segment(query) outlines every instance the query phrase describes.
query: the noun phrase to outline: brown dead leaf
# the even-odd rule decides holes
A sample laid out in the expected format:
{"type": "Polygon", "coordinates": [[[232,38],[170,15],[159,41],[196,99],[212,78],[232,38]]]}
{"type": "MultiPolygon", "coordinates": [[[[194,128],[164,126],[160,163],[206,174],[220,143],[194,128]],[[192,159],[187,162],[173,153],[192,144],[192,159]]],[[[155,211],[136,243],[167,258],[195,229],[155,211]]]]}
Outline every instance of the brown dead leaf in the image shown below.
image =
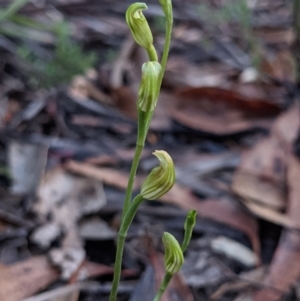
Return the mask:
{"type": "MultiPolygon", "coordinates": [[[[276,250],[275,254],[270,266],[269,272],[262,282],[269,287],[259,290],[254,296],[254,301],[270,301],[281,300],[282,295],[290,289],[300,276],[300,264],[296,264],[300,262],[300,235],[298,232],[294,232],[290,230],[285,230],[281,237],[279,245],[276,250]]],[[[289,190],[288,199],[289,201],[287,214],[294,223],[299,226],[300,206],[300,188],[299,184],[300,172],[300,163],[298,159],[292,155],[288,158],[288,176],[289,190]]]]}
{"type": "Polygon", "coordinates": [[[269,102],[265,99],[260,99],[253,97],[247,96],[237,92],[214,87],[215,88],[204,87],[202,88],[191,88],[179,91],[177,94],[176,105],[170,112],[172,118],[178,122],[192,129],[199,130],[218,135],[227,135],[257,128],[268,128],[270,124],[270,120],[265,117],[273,117],[280,112],[280,108],[276,105],[269,102]]]}
{"type": "Polygon", "coordinates": [[[269,44],[286,44],[291,45],[293,42],[295,38],[295,34],[292,28],[291,27],[287,28],[273,28],[262,27],[258,28],[255,28],[254,31],[255,35],[256,35],[265,42],[269,44]]]}
{"type": "Polygon", "coordinates": [[[216,292],[215,292],[210,296],[211,300],[217,300],[221,298],[225,293],[230,292],[235,292],[245,291],[245,289],[248,289],[254,286],[255,284],[260,283],[266,273],[266,268],[267,267],[263,266],[256,269],[242,273],[240,274],[238,278],[231,282],[227,283],[225,283],[218,288],[216,292]]]}
{"type": "Polygon", "coordinates": [[[81,287],[82,288],[86,288],[87,287],[80,283],[77,283],[73,285],[69,285],[61,287],[47,291],[35,296],[24,299],[21,301],[78,301],[79,296],[81,287]]]}
{"type": "Polygon", "coordinates": [[[241,200],[246,207],[253,213],[261,218],[271,222],[275,224],[280,225],[287,228],[296,228],[296,225],[289,218],[286,214],[282,213],[268,207],[256,203],[252,201],[243,199],[244,200],[241,200]]]}
{"type": "Polygon", "coordinates": [[[100,156],[88,158],[86,161],[88,163],[98,165],[104,165],[108,164],[109,165],[113,165],[117,164],[118,160],[117,160],[116,156],[112,155],[98,155],[100,156]]]}
{"type": "Polygon", "coordinates": [[[170,108],[175,105],[174,104],[174,98],[173,94],[164,92],[161,92],[156,106],[152,120],[150,124],[150,129],[153,130],[166,131],[171,130],[171,120],[169,114],[170,108]]]}
{"type": "Polygon", "coordinates": [[[216,87],[225,86],[229,77],[237,74],[237,71],[232,68],[232,67],[222,63],[213,63],[201,64],[201,68],[193,63],[191,63],[180,55],[172,55],[168,61],[166,72],[164,79],[164,85],[176,89],[186,87],[216,87]]]}
{"type": "Polygon", "coordinates": [[[105,123],[106,122],[96,117],[93,117],[89,115],[72,115],[70,119],[71,119],[70,122],[75,125],[85,126],[96,127],[103,126],[105,123]]]}
{"type": "Polygon", "coordinates": [[[45,288],[53,282],[59,278],[59,274],[58,270],[51,266],[46,257],[47,256],[36,256],[15,264],[8,266],[0,265],[0,301],[19,301],[24,298],[29,297],[41,290],[45,288]]]}
{"type": "Polygon", "coordinates": [[[288,221],[288,218],[283,217],[282,214],[276,211],[284,209],[286,205],[286,154],[290,152],[292,143],[296,139],[300,125],[299,106],[296,104],[277,118],[272,126],[270,137],[265,139],[260,142],[249,151],[244,153],[240,164],[234,175],[232,186],[233,191],[243,198],[247,200],[245,204],[250,210],[259,216],[280,224],[288,226],[294,226],[292,222],[288,221]],[[251,205],[248,201],[252,201],[257,203],[251,205]],[[264,205],[259,209],[258,204],[264,205]],[[275,212],[271,213],[272,209],[275,212]]]}
{"type": "Polygon", "coordinates": [[[62,286],[45,292],[39,294],[32,297],[27,298],[21,301],[77,301],[79,296],[79,292],[82,290],[93,290],[98,287],[98,283],[91,281],[88,281],[84,282],[78,282],[74,284],[62,286]]]}
{"type": "Polygon", "coordinates": [[[119,87],[112,90],[112,99],[113,99],[116,106],[124,115],[134,120],[138,119],[137,118],[137,95],[131,87],[123,86],[119,87]]]}
{"type": "Polygon", "coordinates": [[[283,50],[278,53],[277,53],[275,57],[271,59],[269,59],[265,57],[262,58],[261,69],[262,72],[266,73],[274,78],[275,78],[282,81],[286,81],[295,82],[297,73],[295,60],[290,50],[283,50]]]}
{"type": "Polygon", "coordinates": [[[72,276],[69,281],[69,283],[74,283],[81,280],[86,279],[93,277],[97,277],[102,275],[106,275],[113,274],[114,270],[114,268],[105,265],[92,262],[85,260],[84,260],[78,269],[72,276]]]}
{"type": "Polygon", "coordinates": [[[276,210],[284,208],[286,203],[285,178],[286,174],[285,161],[285,151],[280,147],[280,143],[274,135],[265,139],[256,144],[256,146],[242,155],[241,163],[240,164],[234,175],[232,186],[233,191],[244,198],[256,200],[269,207],[276,210]]]}
{"type": "MultiPolygon", "coordinates": [[[[4,109],[2,114],[0,114],[0,125],[2,128],[2,125],[9,123],[14,117],[16,114],[20,112],[22,108],[21,107],[20,103],[14,99],[7,99],[6,104],[7,105],[2,108],[4,109]]],[[[1,96],[3,97],[2,94],[1,96]]],[[[3,103],[2,104],[3,106],[3,103]]]]}
{"type": "MultiPolygon", "coordinates": [[[[68,161],[65,165],[65,169],[71,172],[85,176],[95,179],[103,181],[106,185],[111,185],[120,189],[126,189],[128,181],[128,174],[117,170],[118,169],[100,167],[96,167],[90,164],[86,163],[81,163],[74,161],[68,161]]],[[[141,183],[139,180],[135,182],[134,188],[140,187],[141,183]]]]}
{"type": "Polygon", "coordinates": [[[79,100],[84,100],[90,97],[102,103],[108,104],[112,104],[112,100],[105,94],[95,86],[92,83],[87,77],[81,76],[75,76],[73,80],[70,87],[68,92],[69,92],[72,98],[81,99],[79,100]]]}
{"type": "Polygon", "coordinates": [[[279,115],[272,126],[271,135],[275,135],[281,143],[284,149],[287,153],[291,151],[292,144],[296,139],[298,135],[298,131],[300,127],[300,112],[299,99],[294,105],[289,108],[289,110],[279,115]]]}

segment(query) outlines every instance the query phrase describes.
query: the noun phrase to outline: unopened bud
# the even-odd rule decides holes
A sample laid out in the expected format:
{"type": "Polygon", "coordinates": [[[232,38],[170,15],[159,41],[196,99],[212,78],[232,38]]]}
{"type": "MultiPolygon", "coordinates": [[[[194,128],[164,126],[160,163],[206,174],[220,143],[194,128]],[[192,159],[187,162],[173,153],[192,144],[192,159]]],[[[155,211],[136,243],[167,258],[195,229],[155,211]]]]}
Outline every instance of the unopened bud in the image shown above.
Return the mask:
{"type": "Polygon", "coordinates": [[[174,274],[179,271],[184,261],[183,253],[179,244],[175,237],[171,234],[167,232],[164,232],[162,240],[165,248],[164,262],[165,268],[168,273],[173,275],[174,274]]]}
{"type": "Polygon", "coordinates": [[[147,21],[142,12],[142,10],[146,9],[148,8],[146,4],[144,3],[136,2],[129,6],[126,12],[126,21],[130,29],[134,39],[136,42],[138,44],[146,49],[149,49],[153,43],[153,38],[152,33],[147,21]]]}
{"type": "Polygon", "coordinates": [[[172,1],[170,0],[159,0],[160,3],[163,9],[165,15],[169,20],[172,16],[172,1]]]}
{"type": "Polygon", "coordinates": [[[196,219],[197,211],[195,210],[190,210],[187,215],[184,225],[184,231],[185,229],[184,238],[181,248],[184,253],[189,244],[191,239],[194,227],[196,223],[196,219]]]}
{"type": "Polygon", "coordinates": [[[143,64],[142,69],[142,78],[139,90],[138,106],[142,111],[146,112],[153,111],[156,105],[160,86],[160,81],[159,81],[161,70],[161,66],[158,62],[154,61],[150,61],[143,64]]]}

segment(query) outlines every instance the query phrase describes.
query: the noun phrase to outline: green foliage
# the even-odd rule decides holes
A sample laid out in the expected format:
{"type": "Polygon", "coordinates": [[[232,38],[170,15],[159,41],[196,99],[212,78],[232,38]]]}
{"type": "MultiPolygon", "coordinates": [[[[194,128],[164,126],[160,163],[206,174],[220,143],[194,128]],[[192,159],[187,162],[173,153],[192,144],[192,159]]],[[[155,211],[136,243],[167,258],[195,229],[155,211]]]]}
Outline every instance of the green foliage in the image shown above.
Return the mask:
{"type": "Polygon", "coordinates": [[[96,62],[96,57],[94,53],[85,54],[80,46],[72,41],[67,23],[63,22],[58,23],[54,26],[50,27],[21,15],[16,12],[29,1],[27,0],[15,0],[5,9],[0,9],[0,32],[7,36],[39,41],[47,35],[51,37],[50,33],[55,35],[56,41],[52,58],[46,59],[36,54],[35,52],[24,45],[18,48],[18,53],[19,57],[25,60],[30,67],[32,71],[29,75],[29,82],[36,87],[42,87],[49,88],[70,81],[74,75],[81,74],[96,62]]]}
{"type": "Polygon", "coordinates": [[[83,73],[95,63],[96,59],[96,55],[93,53],[85,54],[80,46],[71,40],[68,27],[66,23],[58,23],[53,30],[56,36],[56,43],[52,59],[46,61],[35,54],[26,47],[21,47],[18,52],[19,56],[29,62],[33,67],[34,71],[30,79],[31,83],[41,87],[49,88],[70,81],[74,75],[83,73]]]}
{"type": "Polygon", "coordinates": [[[24,6],[29,0],[16,0],[8,6],[5,10],[0,10],[0,21],[5,20],[5,19],[10,17],[16,14],[16,12],[24,6]]]}

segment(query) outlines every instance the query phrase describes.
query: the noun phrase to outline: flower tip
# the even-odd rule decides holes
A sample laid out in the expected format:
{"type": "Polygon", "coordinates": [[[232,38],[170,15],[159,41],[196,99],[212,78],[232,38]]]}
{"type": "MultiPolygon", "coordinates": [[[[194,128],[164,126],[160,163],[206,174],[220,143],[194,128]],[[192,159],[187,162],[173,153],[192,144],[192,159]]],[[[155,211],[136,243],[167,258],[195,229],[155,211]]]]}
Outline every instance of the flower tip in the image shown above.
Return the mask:
{"type": "Polygon", "coordinates": [[[195,210],[190,210],[187,215],[185,222],[184,227],[185,230],[189,229],[193,229],[195,225],[196,221],[197,211],[195,210]]]}
{"type": "Polygon", "coordinates": [[[144,10],[148,8],[146,4],[141,2],[138,2],[131,4],[128,8],[126,12],[126,21],[129,28],[137,44],[138,44],[146,49],[149,49],[153,43],[153,38],[152,33],[147,21],[142,12],[142,10],[144,10]]]}

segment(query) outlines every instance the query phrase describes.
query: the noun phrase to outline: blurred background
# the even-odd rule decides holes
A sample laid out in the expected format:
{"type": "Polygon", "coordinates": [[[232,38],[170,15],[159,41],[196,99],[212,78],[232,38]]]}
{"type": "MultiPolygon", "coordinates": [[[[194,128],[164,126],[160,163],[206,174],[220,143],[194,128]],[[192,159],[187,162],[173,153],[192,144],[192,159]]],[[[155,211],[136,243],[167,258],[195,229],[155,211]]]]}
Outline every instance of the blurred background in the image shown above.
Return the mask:
{"type": "MultiPolygon", "coordinates": [[[[151,152],[161,149],[170,152],[176,166],[177,181],[173,189],[159,200],[143,203],[131,227],[125,250],[119,300],[151,301],[164,274],[162,236],[164,231],[172,232],[181,242],[186,212],[192,208],[197,209],[198,217],[191,245],[185,255],[185,263],[180,273],[176,275],[162,301],[202,301],[206,300],[237,301],[257,301],[300,300],[300,137],[299,85],[300,59],[300,0],[173,0],[174,24],[170,54],[160,96],[149,132],[136,179],[134,195],[138,193],[145,176],[158,164],[151,152]]],[[[125,22],[125,13],[132,0],[0,0],[0,301],[93,301],[108,300],[112,280],[116,237],[120,225],[121,211],[136,139],[136,103],[142,64],[148,59],[145,51],[135,44],[125,22]]],[[[161,56],[164,44],[165,20],[158,0],[147,0],[148,9],[144,13],[151,27],[157,52],[161,56]]]]}

